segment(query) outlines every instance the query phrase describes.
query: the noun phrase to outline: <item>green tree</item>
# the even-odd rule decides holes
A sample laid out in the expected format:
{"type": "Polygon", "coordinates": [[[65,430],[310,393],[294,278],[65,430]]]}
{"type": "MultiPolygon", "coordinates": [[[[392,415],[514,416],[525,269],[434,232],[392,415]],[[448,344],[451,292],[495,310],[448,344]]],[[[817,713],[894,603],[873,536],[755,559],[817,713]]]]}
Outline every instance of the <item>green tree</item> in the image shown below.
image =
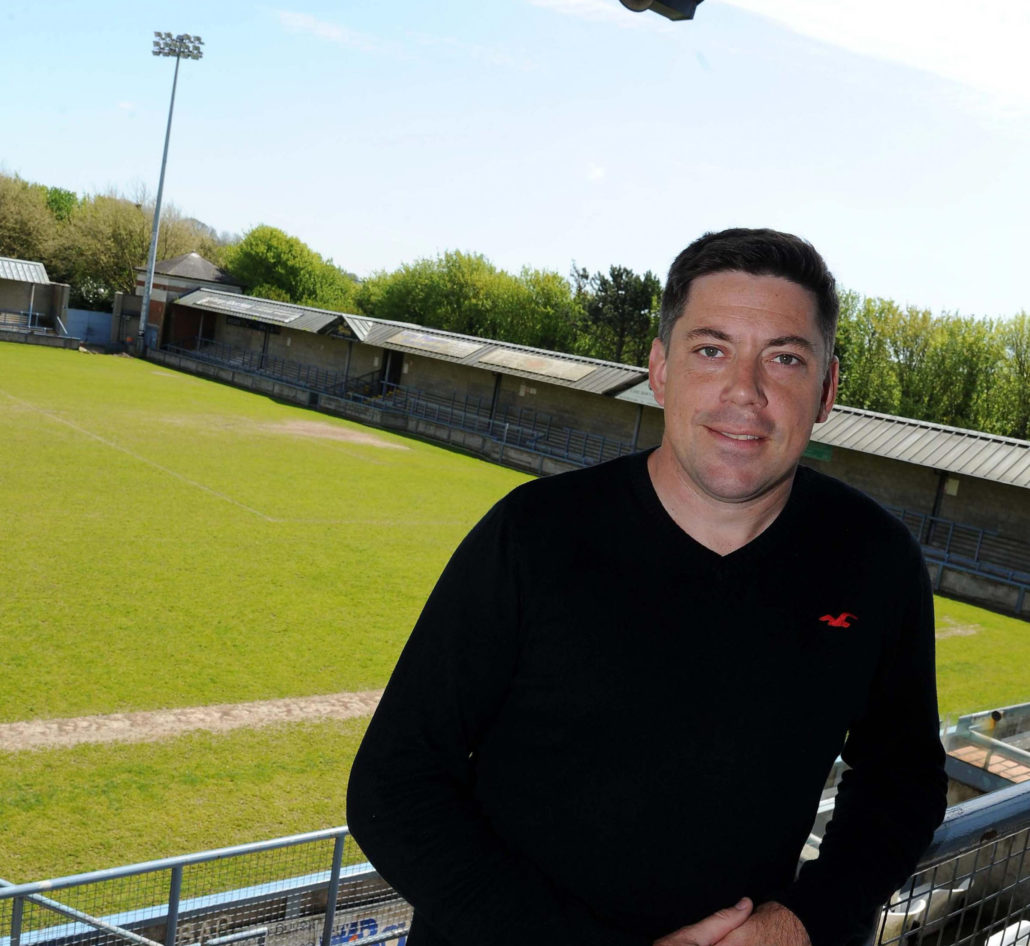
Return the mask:
{"type": "Polygon", "coordinates": [[[932,319],[928,343],[920,369],[921,402],[913,405],[922,418],[957,427],[976,428],[985,420],[984,409],[994,384],[994,377],[1005,356],[992,320],[945,314],[932,319]]]}
{"type": "Polygon", "coordinates": [[[62,188],[54,187],[47,187],[45,201],[47,207],[58,223],[66,222],[79,204],[79,200],[75,193],[62,188]]]}
{"type": "Polygon", "coordinates": [[[223,254],[223,265],[231,274],[248,287],[247,292],[252,295],[337,311],[354,310],[355,281],[330,261],[324,259],[299,239],[271,226],[263,225],[250,230],[239,243],[226,248],[223,254]]]}
{"type": "Polygon", "coordinates": [[[982,429],[1022,439],[1030,439],[1030,317],[1024,310],[1017,315],[997,326],[997,337],[1003,351],[1003,359],[996,372],[990,402],[993,409],[982,429]]]}
{"type": "Polygon", "coordinates": [[[27,182],[16,176],[0,175],[0,256],[47,262],[47,258],[56,230],[54,217],[47,206],[45,189],[27,182]]]}
{"type": "Polygon", "coordinates": [[[575,350],[583,311],[575,299],[569,282],[557,272],[524,268],[518,278],[520,285],[524,287],[528,297],[519,315],[518,325],[524,340],[512,336],[511,340],[524,344],[556,351],[571,352],[575,350]]]}
{"type": "Polygon", "coordinates": [[[392,273],[379,272],[365,280],[356,294],[359,310],[372,317],[408,322],[477,337],[490,338],[557,351],[572,351],[575,347],[579,311],[568,282],[558,273],[524,268],[518,276],[500,270],[482,255],[450,251],[432,259],[422,259],[403,265],[392,273]]]}
{"type": "MultiPolygon", "coordinates": [[[[73,306],[109,309],[116,292],[134,293],[137,269],[146,266],[151,235],[153,207],[110,193],[86,197],[75,205],[66,221],[59,226],[50,258],[53,279],[71,284],[70,302],[73,306]]],[[[174,206],[168,206],[162,214],[156,257],[158,261],[196,251],[202,246],[203,236],[192,221],[184,220],[174,206]]]]}
{"type": "Polygon", "coordinates": [[[89,308],[108,308],[116,292],[133,293],[136,279],[135,269],[146,264],[151,222],[143,207],[113,194],[86,197],[59,230],[52,258],[57,279],[71,284],[71,305],[89,308]]]}
{"type": "Polygon", "coordinates": [[[590,355],[612,361],[640,365],[647,363],[652,340],[657,334],[661,289],[660,280],[650,270],[641,276],[625,266],[611,265],[608,274],[596,273],[586,282],[584,270],[574,271],[577,287],[577,295],[583,307],[587,336],[585,345],[590,355]]]}

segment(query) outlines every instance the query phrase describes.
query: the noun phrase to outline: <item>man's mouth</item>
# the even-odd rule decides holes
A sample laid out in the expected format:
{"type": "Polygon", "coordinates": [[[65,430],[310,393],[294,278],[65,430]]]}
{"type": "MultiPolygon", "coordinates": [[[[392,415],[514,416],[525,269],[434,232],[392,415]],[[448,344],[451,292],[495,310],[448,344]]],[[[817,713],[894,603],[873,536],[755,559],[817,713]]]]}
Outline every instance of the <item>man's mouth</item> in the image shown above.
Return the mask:
{"type": "Polygon", "coordinates": [[[739,441],[754,441],[762,439],[759,435],[749,434],[739,434],[722,431],[718,431],[722,436],[739,441]]]}

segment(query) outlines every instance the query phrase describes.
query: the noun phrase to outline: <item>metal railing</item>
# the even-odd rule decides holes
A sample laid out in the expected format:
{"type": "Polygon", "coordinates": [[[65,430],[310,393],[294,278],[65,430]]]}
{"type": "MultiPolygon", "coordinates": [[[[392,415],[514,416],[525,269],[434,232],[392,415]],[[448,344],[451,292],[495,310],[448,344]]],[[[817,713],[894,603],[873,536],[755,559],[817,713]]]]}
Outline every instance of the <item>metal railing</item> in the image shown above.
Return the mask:
{"type": "Polygon", "coordinates": [[[164,350],[187,358],[285,382],[318,394],[323,394],[460,431],[475,433],[504,447],[514,447],[539,456],[553,458],[584,467],[631,453],[635,447],[629,442],[564,425],[552,417],[532,409],[500,405],[492,408],[489,399],[471,396],[444,396],[383,380],[380,369],[354,377],[312,365],[204,339],[193,338],[166,345],[164,350]]]}
{"type": "Polygon", "coordinates": [[[1030,582],[1030,544],[1000,536],[994,531],[975,527],[956,521],[916,512],[903,508],[887,506],[889,510],[904,522],[912,534],[920,543],[928,557],[937,558],[989,572],[993,569],[1000,575],[1030,582]]]}
{"type": "MultiPolygon", "coordinates": [[[[344,942],[404,944],[412,910],[363,858],[344,827],[19,886],[0,884],[0,946],[214,946],[253,941],[258,946],[336,946],[344,942]]],[[[913,875],[883,909],[866,946],[924,943],[936,946],[1025,946],[1030,940],[1030,782],[996,791],[950,809],[913,875]]]]}
{"type": "Polygon", "coordinates": [[[52,316],[41,316],[40,312],[26,311],[0,311],[0,330],[39,334],[57,334],[52,322],[52,316]],[[44,324],[44,317],[51,324],[44,324]]]}
{"type": "Polygon", "coordinates": [[[516,447],[539,456],[550,457],[583,466],[591,465],[633,452],[633,445],[628,442],[561,424],[552,417],[532,409],[498,405],[492,412],[486,399],[447,397],[404,386],[381,381],[378,393],[369,399],[381,410],[391,411],[451,428],[479,434],[504,446],[516,447]]]}
{"type": "Polygon", "coordinates": [[[997,791],[951,809],[909,882],[896,893],[882,912],[872,942],[887,946],[898,943],[917,943],[938,946],[1026,946],[1030,941],[1030,784],[1024,783],[997,791]]]}
{"type": "Polygon", "coordinates": [[[260,351],[242,348],[206,339],[195,338],[166,345],[164,350],[200,361],[270,378],[320,393],[332,393],[344,386],[347,379],[342,372],[317,367],[308,363],[291,360],[260,351]]]}
{"type": "Polygon", "coordinates": [[[1001,537],[995,532],[897,507],[885,507],[905,523],[911,533],[919,542],[928,561],[967,574],[983,577],[1018,590],[1016,610],[1020,612],[1026,594],[1030,589],[1030,544],[1001,537]]]}
{"type": "Polygon", "coordinates": [[[361,855],[345,827],[27,884],[12,885],[0,880],[0,946],[187,946],[218,946],[250,940],[261,946],[333,946],[357,938],[366,943],[403,943],[410,919],[411,908],[383,881],[361,855]]]}

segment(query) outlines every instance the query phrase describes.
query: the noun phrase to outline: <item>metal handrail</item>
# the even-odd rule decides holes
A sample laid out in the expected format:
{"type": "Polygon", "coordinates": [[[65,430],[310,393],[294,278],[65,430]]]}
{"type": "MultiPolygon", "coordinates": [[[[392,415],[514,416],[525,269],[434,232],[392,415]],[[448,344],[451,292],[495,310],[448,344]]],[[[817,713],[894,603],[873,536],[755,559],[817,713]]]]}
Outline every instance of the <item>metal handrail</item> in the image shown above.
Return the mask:
{"type": "MultiPolygon", "coordinates": [[[[957,896],[958,913],[975,910],[978,903],[997,896],[997,892],[979,890],[980,901],[966,903],[971,884],[947,871],[950,862],[992,849],[1008,839],[1030,832],[1030,783],[1021,783],[951,807],[907,885],[881,910],[878,941],[891,944],[926,918],[937,924],[944,921],[929,906],[931,898],[936,907],[945,894],[957,896]]],[[[322,946],[329,946],[341,877],[375,874],[367,862],[342,868],[343,840],[350,835],[345,825],[340,827],[251,843],[32,883],[0,887],[0,902],[12,899],[20,918],[20,903],[30,900],[76,918],[89,925],[140,946],[158,946],[153,941],[109,921],[87,916],[41,895],[46,892],[172,869],[181,879],[183,867],[241,855],[265,852],[315,841],[335,840],[332,867],[317,878],[305,878],[305,883],[325,884],[328,910],[323,925],[322,946]]],[[[999,917],[996,912],[982,926],[978,913],[972,918],[984,932],[1021,917],[1022,906],[1009,904],[1007,915],[999,917]]],[[[166,943],[173,942],[178,905],[178,886],[173,882],[165,915],[172,934],[166,934],[166,943]]],[[[226,891],[224,905],[228,909],[235,903],[254,900],[254,891],[226,891]]],[[[362,941],[385,941],[402,935],[400,928],[395,927],[362,941]]],[[[238,939],[260,938],[256,927],[240,931],[238,939]]],[[[273,896],[282,896],[284,885],[277,880],[273,896]]],[[[17,930],[7,941],[13,946],[17,943],[17,930]]],[[[42,943],[48,941],[37,933],[33,937],[42,943]]],[[[404,902],[398,896],[390,902],[404,902]]]]}
{"type": "Polygon", "coordinates": [[[31,883],[8,885],[0,880],[0,900],[32,895],[70,887],[102,882],[146,873],[150,873],[243,855],[280,849],[317,841],[349,836],[350,832],[346,825],[333,828],[198,852],[72,875],[31,883]]]}

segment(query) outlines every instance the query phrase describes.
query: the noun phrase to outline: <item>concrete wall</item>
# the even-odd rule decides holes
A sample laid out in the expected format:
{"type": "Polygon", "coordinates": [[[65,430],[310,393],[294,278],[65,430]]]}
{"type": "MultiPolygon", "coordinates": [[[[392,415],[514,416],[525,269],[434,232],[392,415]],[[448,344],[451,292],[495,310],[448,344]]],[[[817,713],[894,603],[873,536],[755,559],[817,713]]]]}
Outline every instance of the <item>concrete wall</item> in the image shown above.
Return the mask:
{"type": "MultiPolygon", "coordinates": [[[[480,400],[489,408],[498,375],[494,372],[471,368],[455,363],[412,354],[404,352],[400,383],[440,397],[449,398],[453,395],[458,399],[480,400]]],[[[393,352],[394,357],[400,357],[400,352],[393,352]]]]}
{"type": "Polygon", "coordinates": [[[204,377],[219,381],[285,401],[308,407],[318,407],[318,397],[306,389],[259,375],[225,366],[215,365],[194,360],[190,356],[151,348],[146,355],[148,360],[204,377]]]}
{"type": "Polygon", "coordinates": [[[348,372],[350,378],[359,377],[381,369],[383,365],[383,350],[364,345],[356,341],[351,346],[351,359],[348,372]]]}
{"type": "Polygon", "coordinates": [[[940,516],[964,522],[976,522],[977,526],[997,533],[1004,538],[1025,543],[1030,535],[1030,491],[970,477],[953,476],[955,495],[949,495],[947,491],[943,494],[940,516]],[[1025,497],[1020,502],[1019,496],[1025,497]]]}
{"type": "Polygon", "coordinates": [[[269,337],[269,354],[275,356],[334,371],[343,371],[347,360],[347,341],[336,337],[291,330],[285,327],[280,334],[269,337]]]}
{"type": "Polygon", "coordinates": [[[77,349],[80,344],[79,339],[73,337],[20,331],[13,331],[0,328],[0,342],[9,342],[68,349],[77,349]]]}
{"type": "Polygon", "coordinates": [[[266,333],[270,335],[268,343],[270,352],[276,337],[264,325],[253,328],[238,324],[228,324],[224,317],[219,316],[214,338],[220,342],[248,351],[262,351],[264,346],[266,333]]]}
{"type": "Polygon", "coordinates": [[[928,567],[935,591],[947,596],[976,603],[991,609],[1030,619],[1030,597],[1022,589],[984,575],[960,571],[945,564],[930,562],[928,567]]]}
{"type": "Polygon", "coordinates": [[[641,449],[660,444],[664,431],[664,410],[645,406],[643,410],[640,433],[638,439],[638,445],[641,449]]]}
{"type": "Polygon", "coordinates": [[[842,480],[864,491],[881,503],[928,515],[932,513],[939,478],[932,469],[833,446],[831,458],[825,462],[805,457],[804,464],[842,480]]]}
{"type": "Polygon", "coordinates": [[[662,412],[605,396],[579,391],[537,380],[526,379],[421,356],[405,353],[400,383],[425,392],[447,398],[454,396],[490,406],[496,389],[498,414],[523,410],[549,417],[553,426],[574,428],[632,444],[639,417],[640,431],[637,442],[641,448],[654,445],[660,441],[664,424],[662,412]]]}

